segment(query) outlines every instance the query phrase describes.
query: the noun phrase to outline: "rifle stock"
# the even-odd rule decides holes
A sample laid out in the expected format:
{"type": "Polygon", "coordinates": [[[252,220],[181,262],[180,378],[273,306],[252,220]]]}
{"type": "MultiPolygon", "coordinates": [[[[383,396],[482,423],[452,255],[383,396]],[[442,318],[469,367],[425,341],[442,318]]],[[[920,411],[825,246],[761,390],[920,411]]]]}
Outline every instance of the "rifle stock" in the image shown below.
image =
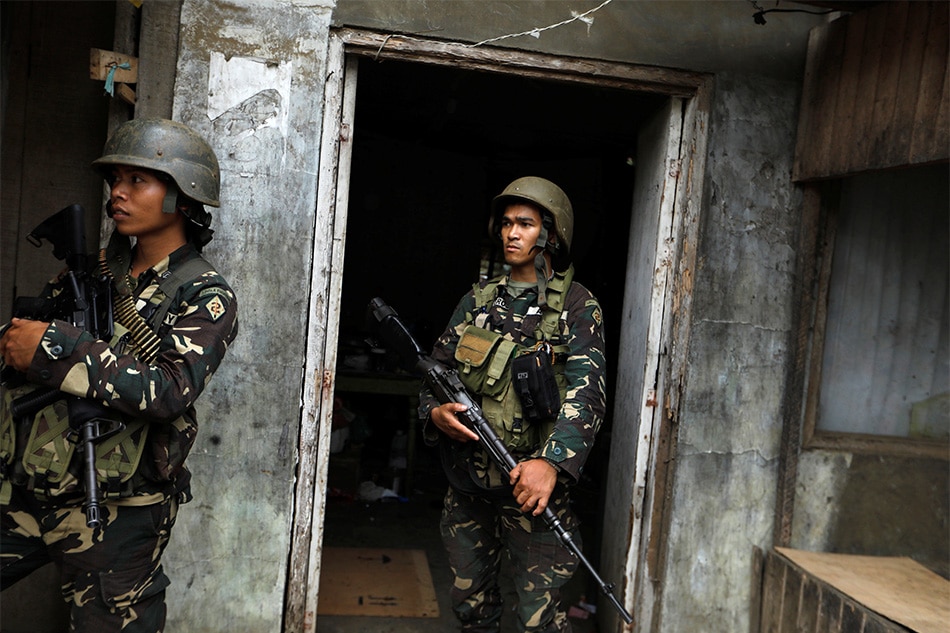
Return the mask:
{"type": "MultiPolygon", "coordinates": [[[[456,370],[448,368],[426,355],[399,318],[397,313],[380,298],[374,298],[368,306],[376,322],[378,335],[385,345],[395,351],[406,369],[422,375],[427,385],[441,404],[455,402],[465,405],[468,409],[457,414],[461,421],[475,432],[494,463],[506,476],[518,464],[483,414],[481,409],[465,388],[456,370]]],[[[541,516],[566,548],[584,565],[604,595],[628,625],[634,620],[613,593],[614,585],[603,580],[564,526],[550,508],[546,508],[541,516]]]]}

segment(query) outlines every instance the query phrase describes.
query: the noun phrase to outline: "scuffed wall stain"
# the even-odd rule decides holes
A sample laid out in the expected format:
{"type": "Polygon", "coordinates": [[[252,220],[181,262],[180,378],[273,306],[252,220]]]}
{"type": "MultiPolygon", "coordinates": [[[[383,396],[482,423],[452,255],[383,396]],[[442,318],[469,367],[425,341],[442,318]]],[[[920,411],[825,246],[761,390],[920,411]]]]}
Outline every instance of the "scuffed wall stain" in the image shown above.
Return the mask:
{"type": "Polygon", "coordinates": [[[822,451],[805,451],[799,457],[791,547],[813,551],[822,551],[832,535],[836,524],[841,494],[847,479],[852,457],[850,453],[822,451]]]}
{"type": "Polygon", "coordinates": [[[256,128],[276,127],[283,136],[287,131],[288,112],[284,104],[289,102],[293,72],[293,63],[289,61],[282,62],[273,60],[235,56],[227,58],[221,52],[212,52],[210,57],[208,91],[208,115],[212,120],[217,118],[258,94],[267,92],[273,96],[269,99],[275,106],[272,111],[265,110],[261,112],[264,116],[254,120],[256,128]]]}

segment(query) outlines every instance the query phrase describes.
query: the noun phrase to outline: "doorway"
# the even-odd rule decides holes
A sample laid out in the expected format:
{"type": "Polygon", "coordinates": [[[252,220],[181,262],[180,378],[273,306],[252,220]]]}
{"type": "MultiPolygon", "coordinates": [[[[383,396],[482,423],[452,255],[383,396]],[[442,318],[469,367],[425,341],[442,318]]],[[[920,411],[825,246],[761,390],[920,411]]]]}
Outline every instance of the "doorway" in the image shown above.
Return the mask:
{"type": "MultiPolygon", "coordinates": [[[[638,457],[653,458],[637,445],[642,384],[658,372],[637,353],[633,370],[620,366],[621,338],[655,345],[667,295],[655,278],[673,271],[677,239],[657,231],[676,230],[670,219],[675,198],[684,101],[671,96],[693,92],[701,81],[688,76],[685,87],[672,81],[659,90],[635,79],[577,77],[565,82],[553,72],[486,68],[484,64],[427,63],[426,55],[380,56],[352,48],[353,33],[346,34],[337,42],[340,71],[344,65],[342,39],[348,44],[345,80],[337,76],[340,126],[324,128],[325,147],[340,146],[334,193],[321,196],[341,226],[333,227],[335,257],[339,307],[328,328],[326,363],[334,363],[337,391],[329,400],[324,389],[319,407],[305,398],[305,410],[319,410],[321,446],[317,459],[317,482],[329,473],[328,495],[315,488],[312,539],[308,563],[310,584],[319,579],[321,547],[333,547],[337,534],[355,534],[351,527],[338,528],[338,500],[363,502],[358,488],[371,483],[389,493],[402,519],[432,510],[446,484],[411,422],[412,396],[402,392],[383,399],[345,389],[344,374],[372,369],[394,369],[366,346],[366,304],[379,295],[397,310],[424,348],[430,347],[459,299],[496,258],[487,231],[489,200],[515,177],[532,174],[558,181],[572,199],[576,217],[573,257],[578,279],[600,298],[607,322],[610,401],[633,401],[625,409],[612,402],[578,495],[588,555],[597,565],[603,522],[615,408],[635,413],[622,421],[626,444],[620,456],[629,472],[638,457]],[[401,429],[409,436],[407,473],[394,473],[390,459],[394,436],[401,429]],[[349,438],[334,444],[330,431],[335,407],[353,423],[349,438]],[[624,297],[633,288],[645,310],[633,328],[624,297]],[[635,377],[618,397],[616,377],[626,371],[635,377]],[[635,196],[637,175],[646,173],[649,192],[635,196]],[[634,260],[648,265],[631,277],[630,266],[634,260]],[[633,241],[631,232],[646,227],[648,234],[633,241]],[[664,243],[664,264],[652,266],[664,243]],[[638,147],[645,129],[651,146],[638,147]],[[413,496],[425,498],[415,514],[413,496]],[[653,219],[635,220],[639,211],[653,219]],[[343,481],[349,490],[332,485],[343,481]],[[341,449],[349,460],[341,464],[341,449]]],[[[628,575],[624,590],[629,604],[631,590],[630,529],[619,527],[627,536],[610,568],[628,575]]],[[[306,617],[314,617],[318,594],[311,585],[306,593],[306,617]]],[[[437,513],[417,531],[427,531],[437,540],[437,513]]],[[[379,531],[385,539],[399,539],[395,524],[379,531]]],[[[634,499],[629,494],[620,500],[621,510],[634,499]]]]}

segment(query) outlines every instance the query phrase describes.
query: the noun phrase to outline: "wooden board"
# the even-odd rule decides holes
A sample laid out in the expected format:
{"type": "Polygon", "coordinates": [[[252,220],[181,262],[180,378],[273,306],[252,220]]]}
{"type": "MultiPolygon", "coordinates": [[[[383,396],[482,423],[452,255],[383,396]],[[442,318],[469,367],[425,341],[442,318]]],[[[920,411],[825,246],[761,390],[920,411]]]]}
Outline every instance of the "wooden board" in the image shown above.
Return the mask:
{"type": "Polygon", "coordinates": [[[856,11],[831,22],[814,28],[810,35],[803,87],[793,177],[797,181],[837,178],[867,171],[946,161],[950,155],[950,74],[950,2],[881,2],[866,10],[856,11]]]}
{"type": "Polygon", "coordinates": [[[776,547],[776,551],[815,577],[837,589],[865,607],[918,633],[947,633],[950,629],[950,582],[909,558],[901,557],[881,557],[812,552],[776,547]]]}
{"type": "Polygon", "coordinates": [[[324,548],[322,559],[318,608],[318,615],[380,616],[387,617],[439,617],[439,610],[425,551],[419,550],[364,548],[324,548]]]}

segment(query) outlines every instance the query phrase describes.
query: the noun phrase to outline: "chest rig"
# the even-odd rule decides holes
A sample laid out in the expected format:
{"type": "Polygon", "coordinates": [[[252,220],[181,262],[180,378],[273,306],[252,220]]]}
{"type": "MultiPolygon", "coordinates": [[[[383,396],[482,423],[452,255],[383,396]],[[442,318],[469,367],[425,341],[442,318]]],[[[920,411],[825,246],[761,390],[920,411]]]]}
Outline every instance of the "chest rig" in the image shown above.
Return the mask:
{"type": "MultiPolygon", "coordinates": [[[[12,413],[12,402],[39,389],[35,385],[26,384],[4,391],[0,434],[0,502],[8,501],[11,482],[24,485],[42,497],[61,497],[81,492],[81,469],[65,400],[59,399],[30,416],[15,418],[12,413]]],[[[147,284],[142,290],[151,294],[144,299],[134,296],[124,276],[130,261],[130,251],[114,241],[99,254],[100,272],[111,279],[116,292],[113,297],[114,333],[109,345],[115,353],[131,353],[142,362],[152,363],[157,355],[161,339],[174,322],[175,315],[169,316],[180,287],[213,269],[199,256],[160,276],[156,284],[147,284]]],[[[97,479],[106,498],[132,495],[139,466],[149,445],[150,423],[146,420],[123,416],[118,430],[95,445],[97,479]]],[[[169,477],[173,468],[162,464],[160,453],[151,460],[147,478],[160,481],[169,477]]],[[[179,418],[161,433],[182,433],[195,422],[179,418]]]]}
{"type": "Polygon", "coordinates": [[[481,396],[483,413],[510,451],[518,453],[527,453],[536,450],[552,432],[557,418],[557,413],[543,420],[529,421],[522,408],[522,404],[512,378],[512,364],[515,359],[530,353],[540,345],[548,345],[553,361],[554,375],[561,401],[566,397],[565,364],[570,350],[559,329],[559,323],[567,293],[573,280],[573,266],[562,273],[557,273],[547,282],[544,306],[539,306],[540,316],[531,332],[498,332],[488,316],[499,297],[500,278],[493,279],[483,287],[479,284],[474,285],[475,308],[468,321],[457,344],[455,354],[460,378],[469,390],[481,396]]]}

